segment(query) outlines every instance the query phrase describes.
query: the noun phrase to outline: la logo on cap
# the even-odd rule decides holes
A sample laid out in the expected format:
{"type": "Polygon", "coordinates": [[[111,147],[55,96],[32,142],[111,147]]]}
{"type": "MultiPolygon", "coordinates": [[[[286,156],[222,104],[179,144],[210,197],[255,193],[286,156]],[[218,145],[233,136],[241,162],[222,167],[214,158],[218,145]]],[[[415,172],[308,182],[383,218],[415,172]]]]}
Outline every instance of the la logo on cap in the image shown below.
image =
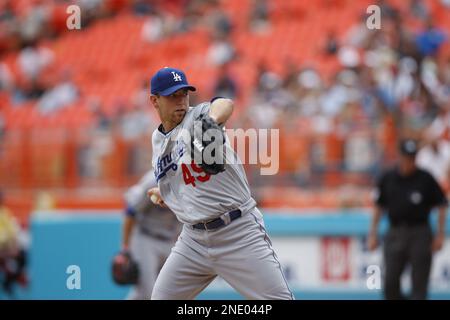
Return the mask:
{"type": "Polygon", "coordinates": [[[174,71],[170,72],[172,73],[174,77],[174,81],[179,82],[177,81],[182,81],[182,77],[177,73],[174,71]]]}

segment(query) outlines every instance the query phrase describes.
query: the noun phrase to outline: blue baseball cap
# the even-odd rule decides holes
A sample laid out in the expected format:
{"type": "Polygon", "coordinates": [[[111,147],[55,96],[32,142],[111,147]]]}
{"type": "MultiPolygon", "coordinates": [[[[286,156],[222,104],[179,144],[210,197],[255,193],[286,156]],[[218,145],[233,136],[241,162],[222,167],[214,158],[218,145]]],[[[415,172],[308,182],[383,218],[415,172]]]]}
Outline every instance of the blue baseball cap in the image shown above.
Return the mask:
{"type": "Polygon", "coordinates": [[[156,72],[151,79],[151,94],[158,94],[162,96],[168,96],[180,89],[185,88],[192,91],[196,91],[196,88],[188,84],[186,76],[184,72],[178,69],[173,68],[165,67],[156,72]]]}

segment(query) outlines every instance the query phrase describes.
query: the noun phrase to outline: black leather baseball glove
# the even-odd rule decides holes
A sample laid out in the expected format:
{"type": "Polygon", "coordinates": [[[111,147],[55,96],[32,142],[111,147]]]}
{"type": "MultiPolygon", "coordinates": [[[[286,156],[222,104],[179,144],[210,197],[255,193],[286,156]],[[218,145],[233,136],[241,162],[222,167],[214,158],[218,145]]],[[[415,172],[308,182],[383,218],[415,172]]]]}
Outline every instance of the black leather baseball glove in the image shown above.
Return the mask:
{"type": "Polygon", "coordinates": [[[225,135],[223,129],[207,114],[201,114],[195,119],[192,133],[191,134],[191,156],[195,163],[199,165],[207,174],[215,175],[225,170],[225,155],[224,151],[225,135]]]}
{"type": "Polygon", "coordinates": [[[138,283],[139,273],[139,268],[137,263],[132,257],[128,251],[122,251],[114,256],[112,263],[112,276],[115,283],[121,285],[129,285],[138,283]]]}

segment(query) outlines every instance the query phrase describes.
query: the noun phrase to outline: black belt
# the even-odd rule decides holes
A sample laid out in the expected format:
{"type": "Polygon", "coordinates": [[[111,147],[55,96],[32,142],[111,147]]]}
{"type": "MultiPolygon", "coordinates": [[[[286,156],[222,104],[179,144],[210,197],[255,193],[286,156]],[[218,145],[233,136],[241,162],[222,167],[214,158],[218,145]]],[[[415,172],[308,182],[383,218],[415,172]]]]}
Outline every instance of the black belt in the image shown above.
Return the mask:
{"type": "Polygon", "coordinates": [[[226,225],[230,223],[234,220],[242,216],[242,212],[238,209],[225,214],[224,216],[228,215],[229,216],[229,220],[230,221],[226,222],[226,217],[223,218],[221,217],[215,219],[204,223],[198,223],[191,226],[195,229],[208,230],[216,229],[226,225]]]}

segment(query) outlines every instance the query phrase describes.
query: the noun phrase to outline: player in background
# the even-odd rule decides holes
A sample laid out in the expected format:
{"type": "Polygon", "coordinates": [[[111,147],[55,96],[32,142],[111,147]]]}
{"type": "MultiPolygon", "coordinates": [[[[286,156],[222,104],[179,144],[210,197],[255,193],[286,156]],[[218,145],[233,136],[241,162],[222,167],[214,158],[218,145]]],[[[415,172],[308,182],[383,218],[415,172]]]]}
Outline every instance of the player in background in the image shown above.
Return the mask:
{"type": "Polygon", "coordinates": [[[157,185],[153,174],[153,170],[149,170],[142,178],[139,183],[131,187],[125,194],[126,209],[122,235],[122,253],[129,253],[138,264],[139,268],[139,279],[137,285],[134,286],[127,298],[131,300],[139,300],[150,299],[154,284],[161,268],[168,256],[173,245],[180,231],[181,224],[177,221],[176,217],[169,209],[161,207],[151,202],[147,195],[147,190],[157,185]]]}

